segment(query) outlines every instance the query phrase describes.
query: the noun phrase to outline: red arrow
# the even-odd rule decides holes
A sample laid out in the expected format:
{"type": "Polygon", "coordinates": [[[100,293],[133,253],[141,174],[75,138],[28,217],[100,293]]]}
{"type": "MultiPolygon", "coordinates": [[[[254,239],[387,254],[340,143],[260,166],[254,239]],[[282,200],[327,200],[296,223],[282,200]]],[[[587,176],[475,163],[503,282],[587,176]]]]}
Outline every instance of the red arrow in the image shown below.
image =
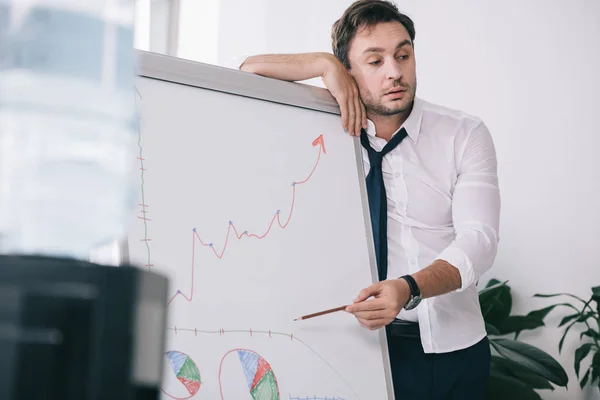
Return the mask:
{"type": "Polygon", "coordinates": [[[320,145],[322,150],[325,154],[327,154],[326,152],[323,135],[321,134],[320,136],[315,139],[312,143],[313,147],[314,146],[320,145]]]}

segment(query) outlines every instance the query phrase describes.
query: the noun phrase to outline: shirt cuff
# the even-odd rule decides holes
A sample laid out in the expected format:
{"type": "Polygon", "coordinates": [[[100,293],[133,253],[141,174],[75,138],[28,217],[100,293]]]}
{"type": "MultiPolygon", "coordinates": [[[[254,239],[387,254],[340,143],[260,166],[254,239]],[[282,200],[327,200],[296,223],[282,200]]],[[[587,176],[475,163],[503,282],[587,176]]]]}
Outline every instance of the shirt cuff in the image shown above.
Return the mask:
{"type": "Polygon", "coordinates": [[[440,253],[436,259],[444,260],[453,266],[458,269],[461,279],[461,287],[455,291],[462,292],[472,285],[475,281],[475,273],[472,262],[468,256],[462,250],[457,247],[449,246],[440,253]]]}

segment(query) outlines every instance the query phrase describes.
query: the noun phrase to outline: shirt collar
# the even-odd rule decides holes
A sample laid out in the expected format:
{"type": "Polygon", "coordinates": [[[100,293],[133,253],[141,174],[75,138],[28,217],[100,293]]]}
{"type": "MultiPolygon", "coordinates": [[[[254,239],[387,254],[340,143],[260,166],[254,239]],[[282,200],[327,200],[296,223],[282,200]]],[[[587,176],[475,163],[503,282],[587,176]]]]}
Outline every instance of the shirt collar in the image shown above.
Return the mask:
{"type": "MultiPolygon", "coordinates": [[[[399,132],[401,128],[405,128],[409,137],[410,137],[412,141],[416,143],[420,132],[421,123],[422,119],[422,113],[423,103],[421,99],[415,96],[412,109],[410,115],[392,136],[399,132]]],[[[367,127],[366,131],[368,135],[374,137],[376,133],[375,125],[372,121],[368,119],[367,122],[367,127]]]]}

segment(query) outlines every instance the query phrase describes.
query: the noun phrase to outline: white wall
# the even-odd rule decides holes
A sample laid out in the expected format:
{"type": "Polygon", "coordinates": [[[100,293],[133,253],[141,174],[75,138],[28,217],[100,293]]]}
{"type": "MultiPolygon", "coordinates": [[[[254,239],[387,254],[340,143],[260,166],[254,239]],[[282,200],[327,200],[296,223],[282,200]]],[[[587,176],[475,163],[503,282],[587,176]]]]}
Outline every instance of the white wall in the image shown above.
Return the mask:
{"type": "MultiPolygon", "coordinates": [[[[483,283],[492,277],[510,280],[515,298],[515,312],[523,313],[548,303],[542,300],[524,305],[537,292],[570,292],[587,297],[591,286],[600,284],[600,158],[597,154],[600,147],[600,55],[600,2],[592,0],[551,1],[543,0],[511,0],[497,1],[465,0],[398,0],[399,7],[414,18],[417,32],[416,45],[419,95],[428,100],[464,110],[482,117],[493,133],[498,152],[503,203],[500,250],[493,270],[483,278],[483,283]]],[[[229,66],[233,55],[281,52],[330,51],[330,26],[351,0],[221,0],[220,4],[218,36],[208,37],[181,30],[181,40],[193,34],[200,45],[218,45],[217,64],[229,66]]],[[[546,399],[583,399],[572,366],[577,340],[567,341],[562,357],[558,355],[557,346],[562,331],[552,327],[521,337],[554,355],[570,374],[569,392],[559,389],[546,395],[546,399]]],[[[555,327],[563,314],[558,314],[549,321],[555,327]]]]}
{"type": "Polygon", "coordinates": [[[179,22],[180,34],[178,43],[177,56],[179,57],[210,64],[217,64],[218,58],[218,42],[221,38],[219,27],[220,0],[180,0],[180,9],[179,22]]]}

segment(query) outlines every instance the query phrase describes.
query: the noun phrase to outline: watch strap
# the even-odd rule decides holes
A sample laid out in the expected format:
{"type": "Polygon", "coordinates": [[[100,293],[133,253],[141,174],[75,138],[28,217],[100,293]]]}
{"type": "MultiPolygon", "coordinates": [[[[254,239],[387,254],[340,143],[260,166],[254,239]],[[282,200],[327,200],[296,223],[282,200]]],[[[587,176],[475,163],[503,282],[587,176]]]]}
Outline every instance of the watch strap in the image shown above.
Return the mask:
{"type": "Polygon", "coordinates": [[[400,278],[406,280],[409,286],[411,293],[411,295],[415,297],[420,296],[420,290],[414,278],[410,275],[405,275],[400,278]]]}

